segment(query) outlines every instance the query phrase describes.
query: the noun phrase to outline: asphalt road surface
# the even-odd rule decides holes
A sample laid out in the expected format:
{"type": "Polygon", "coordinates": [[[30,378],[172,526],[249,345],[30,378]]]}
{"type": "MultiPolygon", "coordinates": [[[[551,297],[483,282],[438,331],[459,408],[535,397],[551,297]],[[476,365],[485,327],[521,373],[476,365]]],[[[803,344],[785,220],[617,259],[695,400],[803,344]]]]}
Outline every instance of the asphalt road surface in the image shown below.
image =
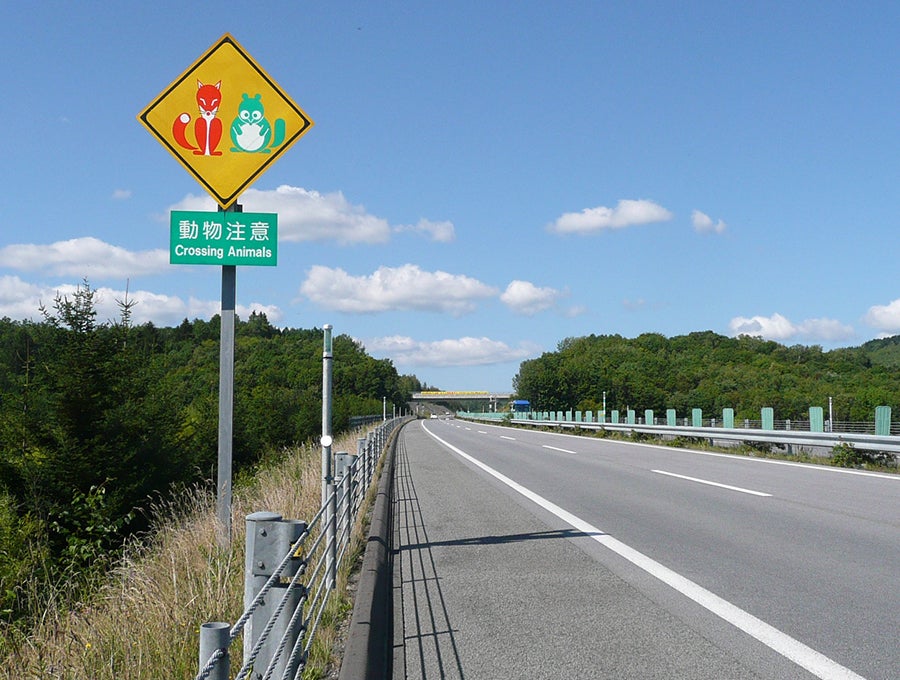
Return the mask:
{"type": "Polygon", "coordinates": [[[397,453],[393,505],[394,678],[523,678],[708,679],[900,678],[900,477],[500,427],[463,421],[434,419],[410,423],[401,433],[397,453]]]}

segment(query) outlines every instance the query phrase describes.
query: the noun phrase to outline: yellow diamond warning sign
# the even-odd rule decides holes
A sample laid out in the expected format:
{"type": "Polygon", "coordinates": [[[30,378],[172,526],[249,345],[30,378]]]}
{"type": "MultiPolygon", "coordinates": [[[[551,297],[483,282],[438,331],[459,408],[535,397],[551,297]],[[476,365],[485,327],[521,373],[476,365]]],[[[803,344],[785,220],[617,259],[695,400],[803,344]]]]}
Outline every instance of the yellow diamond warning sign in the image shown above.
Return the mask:
{"type": "Polygon", "coordinates": [[[226,34],[155,99],[137,118],[182,164],[224,208],[231,206],[240,194],[313,125],[312,121],[230,35],[226,34]]]}

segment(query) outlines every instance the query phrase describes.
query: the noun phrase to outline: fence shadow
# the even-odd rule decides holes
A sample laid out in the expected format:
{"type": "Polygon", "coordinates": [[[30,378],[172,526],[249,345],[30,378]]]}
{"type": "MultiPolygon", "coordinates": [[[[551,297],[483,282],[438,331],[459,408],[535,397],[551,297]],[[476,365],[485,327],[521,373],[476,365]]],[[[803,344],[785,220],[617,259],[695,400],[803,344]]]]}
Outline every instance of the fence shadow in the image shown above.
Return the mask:
{"type": "Polygon", "coordinates": [[[560,529],[535,532],[501,535],[489,535],[417,544],[404,545],[400,550],[419,550],[427,548],[449,546],[490,545],[496,545],[538,540],[554,540],[606,535],[602,532],[585,532],[574,529],[560,529]]]}
{"type": "Polygon", "coordinates": [[[395,537],[393,554],[395,577],[395,620],[395,638],[402,634],[402,639],[395,639],[395,660],[394,677],[398,677],[398,665],[402,663],[407,677],[437,677],[443,679],[465,678],[453,628],[431,547],[441,544],[429,542],[404,443],[398,442],[396,461],[393,512],[395,537]],[[437,668],[437,675],[426,676],[430,669],[437,668]],[[408,674],[413,669],[418,669],[418,673],[408,674]]]}

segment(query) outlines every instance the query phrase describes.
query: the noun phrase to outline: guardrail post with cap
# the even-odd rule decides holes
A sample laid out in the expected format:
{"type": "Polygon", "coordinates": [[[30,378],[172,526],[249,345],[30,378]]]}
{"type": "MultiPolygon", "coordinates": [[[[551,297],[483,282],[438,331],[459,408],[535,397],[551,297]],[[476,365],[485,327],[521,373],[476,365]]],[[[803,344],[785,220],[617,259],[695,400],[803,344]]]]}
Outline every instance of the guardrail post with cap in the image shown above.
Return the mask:
{"type": "Polygon", "coordinates": [[[342,544],[349,544],[354,506],[354,491],[356,484],[354,477],[354,471],[358,457],[346,452],[337,452],[335,456],[335,477],[341,490],[341,495],[344,500],[344,504],[341,508],[341,523],[344,533],[342,544]]]}
{"type": "Polygon", "coordinates": [[[361,494],[365,494],[368,487],[368,481],[366,473],[367,472],[366,439],[362,437],[357,438],[357,469],[356,482],[361,494]]]}
{"type": "MultiPolygon", "coordinates": [[[[256,512],[246,516],[246,541],[244,583],[244,610],[249,610],[254,600],[281,563],[293,545],[307,529],[307,523],[302,521],[282,519],[281,515],[270,512],[256,512]]],[[[296,630],[288,630],[291,616],[300,604],[303,593],[303,588],[288,589],[288,583],[302,565],[302,556],[295,554],[280,574],[281,578],[272,588],[271,594],[264,597],[252,614],[244,627],[244,666],[250,661],[250,657],[265,627],[282,601],[286,599],[281,613],[259,651],[254,663],[254,668],[265,670],[269,665],[282,638],[287,634],[286,650],[292,649],[300,632],[298,623],[296,630]]],[[[272,677],[282,677],[287,670],[288,654],[282,654],[275,666],[275,673],[272,677]]],[[[253,679],[262,678],[263,674],[254,672],[253,679]]]]}
{"type": "Polygon", "coordinates": [[[365,469],[364,480],[364,484],[368,487],[370,483],[371,479],[372,453],[374,436],[372,431],[367,433],[365,444],[365,461],[364,465],[365,469]]]}

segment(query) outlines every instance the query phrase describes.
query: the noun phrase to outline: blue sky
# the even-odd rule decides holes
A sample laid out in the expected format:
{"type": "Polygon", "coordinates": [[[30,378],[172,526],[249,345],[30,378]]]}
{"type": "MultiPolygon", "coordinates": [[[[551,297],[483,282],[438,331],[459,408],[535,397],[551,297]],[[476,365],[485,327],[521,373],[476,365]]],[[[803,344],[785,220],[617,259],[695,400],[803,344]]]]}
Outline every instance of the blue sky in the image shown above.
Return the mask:
{"type": "Polygon", "coordinates": [[[294,2],[281,3],[57,2],[5,4],[0,11],[0,61],[3,65],[3,226],[0,238],[0,317],[39,319],[38,307],[86,279],[99,291],[101,320],[114,319],[127,285],[136,321],[168,326],[218,313],[221,296],[219,267],[168,265],[170,210],[216,208],[197,181],[137,122],[137,114],[225,33],[232,35],[316,124],[242,195],[243,210],[279,213],[278,267],[240,267],[237,274],[238,314],[263,310],[277,327],[310,328],[330,323],[406,373],[443,389],[508,391],[521,361],[555,349],[562,338],[591,334],[754,333],[783,343],[835,348],[900,333],[897,190],[900,185],[900,5],[896,2],[294,2]]]}

